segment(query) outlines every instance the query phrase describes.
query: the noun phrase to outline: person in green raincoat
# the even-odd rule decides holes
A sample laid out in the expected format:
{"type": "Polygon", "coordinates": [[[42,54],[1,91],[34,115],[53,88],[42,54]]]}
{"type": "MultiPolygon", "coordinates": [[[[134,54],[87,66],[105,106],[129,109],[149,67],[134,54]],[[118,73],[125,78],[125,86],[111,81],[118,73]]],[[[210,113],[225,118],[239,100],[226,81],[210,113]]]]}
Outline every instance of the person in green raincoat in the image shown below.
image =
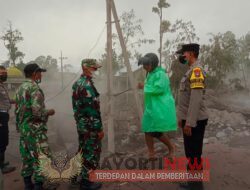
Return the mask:
{"type": "Polygon", "coordinates": [[[142,122],[142,130],[145,134],[145,140],[148,148],[149,154],[149,159],[155,159],[154,142],[154,138],[156,138],[165,144],[168,148],[169,152],[167,156],[172,159],[174,155],[174,147],[171,142],[168,136],[163,133],[171,131],[177,131],[176,111],[175,106],[175,101],[172,95],[169,79],[164,69],[158,66],[159,62],[157,55],[153,53],[148,53],[143,57],[139,60],[138,64],[143,66],[143,68],[147,71],[147,75],[144,84],[139,82],[138,88],[144,90],[144,112],[142,122]]]}

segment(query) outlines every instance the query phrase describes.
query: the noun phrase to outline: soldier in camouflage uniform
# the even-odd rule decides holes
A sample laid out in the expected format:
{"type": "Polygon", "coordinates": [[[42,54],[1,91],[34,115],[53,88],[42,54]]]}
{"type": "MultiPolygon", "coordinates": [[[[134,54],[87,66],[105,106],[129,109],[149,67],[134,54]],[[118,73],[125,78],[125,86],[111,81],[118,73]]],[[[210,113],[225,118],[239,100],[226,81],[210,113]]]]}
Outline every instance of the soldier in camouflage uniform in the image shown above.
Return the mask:
{"type": "Polygon", "coordinates": [[[83,72],[81,76],[73,85],[72,90],[73,90],[72,97],[72,101],[74,116],[76,123],[79,140],[79,151],[82,151],[83,162],[83,166],[81,174],[81,178],[80,189],[88,189],[92,190],[101,188],[101,183],[96,183],[89,181],[89,177],[88,172],[91,170],[95,170],[99,165],[100,156],[101,150],[101,140],[104,136],[103,131],[101,117],[100,109],[99,94],[96,89],[92,80],[92,74],[101,66],[97,64],[96,59],[84,59],[82,62],[82,68],[83,72]]]}
{"type": "Polygon", "coordinates": [[[23,176],[25,185],[25,190],[29,190],[33,189],[38,190],[42,189],[44,178],[39,172],[39,162],[38,158],[40,151],[50,156],[50,153],[47,141],[47,128],[46,124],[48,117],[54,115],[55,111],[52,109],[49,110],[45,108],[44,99],[44,95],[38,84],[41,82],[41,72],[45,72],[45,69],[41,69],[38,65],[34,63],[35,64],[28,64],[24,69],[25,76],[27,80],[19,87],[16,93],[16,111],[15,109],[17,126],[20,133],[20,151],[21,157],[23,164],[21,174],[23,176]],[[31,178],[34,173],[35,187],[33,184],[31,178]]]}

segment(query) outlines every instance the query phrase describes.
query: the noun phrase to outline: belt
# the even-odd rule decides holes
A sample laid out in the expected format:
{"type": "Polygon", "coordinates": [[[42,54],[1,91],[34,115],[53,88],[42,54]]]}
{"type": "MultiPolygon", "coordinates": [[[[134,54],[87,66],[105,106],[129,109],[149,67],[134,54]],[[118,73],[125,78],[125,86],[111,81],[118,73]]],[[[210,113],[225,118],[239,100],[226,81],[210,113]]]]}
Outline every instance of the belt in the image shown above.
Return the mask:
{"type": "Polygon", "coordinates": [[[0,109],[0,112],[4,113],[8,113],[10,111],[7,109],[0,109]]]}

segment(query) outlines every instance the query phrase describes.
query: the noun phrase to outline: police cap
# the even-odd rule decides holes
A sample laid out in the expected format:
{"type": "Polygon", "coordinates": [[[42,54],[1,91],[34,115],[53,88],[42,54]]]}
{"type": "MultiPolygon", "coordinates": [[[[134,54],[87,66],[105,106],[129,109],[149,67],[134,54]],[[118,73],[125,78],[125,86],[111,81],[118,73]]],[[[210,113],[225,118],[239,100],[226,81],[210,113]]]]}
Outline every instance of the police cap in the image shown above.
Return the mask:
{"type": "Polygon", "coordinates": [[[182,45],[182,48],[175,52],[178,54],[182,54],[187,51],[196,52],[194,53],[199,53],[200,45],[195,43],[189,43],[191,44],[186,44],[182,45]]]}

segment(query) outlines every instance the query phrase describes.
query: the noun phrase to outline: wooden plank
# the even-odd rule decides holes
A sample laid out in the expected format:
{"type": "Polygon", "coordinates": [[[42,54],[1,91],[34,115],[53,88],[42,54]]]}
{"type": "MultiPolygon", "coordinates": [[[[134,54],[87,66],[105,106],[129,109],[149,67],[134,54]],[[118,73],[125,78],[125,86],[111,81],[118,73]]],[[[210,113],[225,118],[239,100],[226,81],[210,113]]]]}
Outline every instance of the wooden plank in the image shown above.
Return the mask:
{"type": "MultiPolygon", "coordinates": [[[[123,36],[119,21],[117,13],[114,2],[113,0],[110,0],[111,4],[111,7],[114,18],[117,31],[119,38],[120,44],[122,49],[122,53],[124,58],[124,62],[127,68],[128,75],[129,77],[129,81],[131,85],[136,103],[136,106],[140,123],[141,123],[143,111],[142,109],[142,105],[141,103],[138,95],[136,86],[134,78],[131,67],[129,61],[129,59],[126,47],[123,36]]],[[[138,127],[140,127],[139,125],[138,127]]]]}
{"type": "Polygon", "coordinates": [[[111,2],[110,0],[106,0],[107,18],[107,81],[107,85],[108,105],[108,151],[111,151],[109,152],[113,153],[115,152],[114,133],[114,120],[113,115],[114,117],[113,110],[113,78],[112,59],[112,29],[111,16],[112,18],[111,9],[111,2]]]}

